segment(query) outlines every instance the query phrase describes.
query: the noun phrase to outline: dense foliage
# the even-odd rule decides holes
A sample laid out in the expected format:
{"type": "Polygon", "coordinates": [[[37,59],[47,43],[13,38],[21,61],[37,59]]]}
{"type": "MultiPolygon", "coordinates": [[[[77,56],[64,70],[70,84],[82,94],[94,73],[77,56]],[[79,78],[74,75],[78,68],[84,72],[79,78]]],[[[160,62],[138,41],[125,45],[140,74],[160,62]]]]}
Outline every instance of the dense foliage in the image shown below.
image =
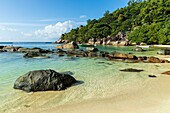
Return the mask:
{"type": "Polygon", "coordinates": [[[130,41],[138,43],[143,42],[149,44],[170,44],[170,0],[131,0],[128,2],[128,6],[125,7],[117,10],[111,13],[108,11],[105,12],[104,17],[100,18],[97,21],[96,19],[92,20],[87,20],[87,25],[85,26],[81,26],[75,29],[73,29],[68,33],[63,34],[61,38],[64,39],[71,41],[75,41],[86,42],[91,38],[103,38],[109,36],[114,36],[119,32],[123,32],[127,33],[128,38],[130,41]]]}

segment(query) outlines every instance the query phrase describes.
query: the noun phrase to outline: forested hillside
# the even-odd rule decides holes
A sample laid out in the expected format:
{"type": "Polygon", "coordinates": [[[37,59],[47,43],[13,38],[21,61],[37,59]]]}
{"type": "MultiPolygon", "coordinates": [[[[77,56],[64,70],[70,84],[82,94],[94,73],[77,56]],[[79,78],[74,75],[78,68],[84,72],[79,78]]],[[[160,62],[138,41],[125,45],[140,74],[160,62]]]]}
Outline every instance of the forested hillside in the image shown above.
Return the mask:
{"type": "Polygon", "coordinates": [[[138,43],[143,42],[149,44],[170,44],[170,0],[144,0],[146,1],[140,0],[130,0],[127,6],[123,8],[118,9],[115,11],[111,13],[108,11],[106,11],[103,17],[98,19],[99,20],[93,19],[95,20],[87,20],[87,24],[86,26],[82,26],[82,25],[75,29],[73,29],[68,33],[62,34],[61,39],[72,41],[75,41],[86,42],[91,38],[103,38],[108,36],[112,36],[114,37],[118,32],[122,32],[126,33],[128,38],[131,42],[135,42],[138,43]]]}

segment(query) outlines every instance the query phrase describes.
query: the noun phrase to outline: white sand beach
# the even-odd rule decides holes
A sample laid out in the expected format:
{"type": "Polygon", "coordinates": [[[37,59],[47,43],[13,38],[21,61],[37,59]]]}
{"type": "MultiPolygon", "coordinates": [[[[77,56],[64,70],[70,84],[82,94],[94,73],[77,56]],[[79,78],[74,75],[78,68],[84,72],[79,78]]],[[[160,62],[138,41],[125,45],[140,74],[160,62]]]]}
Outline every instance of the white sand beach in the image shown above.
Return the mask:
{"type": "Polygon", "coordinates": [[[23,113],[21,112],[28,113],[170,113],[170,106],[169,108],[170,100],[170,76],[164,75],[161,76],[156,78],[152,78],[143,86],[138,89],[135,88],[135,89],[128,91],[122,95],[115,96],[110,98],[100,99],[95,100],[95,99],[73,104],[68,104],[54,107],[44,110],[40,108],[36,109],[29,108],[17,111],[16,113],[23,113]]]}

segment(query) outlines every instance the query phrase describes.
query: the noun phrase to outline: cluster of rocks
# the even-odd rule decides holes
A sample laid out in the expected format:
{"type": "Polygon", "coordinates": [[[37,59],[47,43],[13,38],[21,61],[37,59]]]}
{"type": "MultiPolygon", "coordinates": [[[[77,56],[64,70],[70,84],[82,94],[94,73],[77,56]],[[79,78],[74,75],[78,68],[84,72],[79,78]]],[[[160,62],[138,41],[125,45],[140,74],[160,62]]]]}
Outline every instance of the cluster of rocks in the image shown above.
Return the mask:
{"type": "Polygon", "coordinates": [[[85,50],[81,50],[77,49],[67,50],[58,49],[56,53],[60,56],[65,56],[65,55],[69,56],[82,57],[101,57],[106,58],[110,60],[115,60],[119,59],[126,60],[130,60],[132,64],[133,63],[141,62],[150,63],[170,63],[170,61],[161,59],[154,57],[140,56],[138,57],[134,55],[129,53],[130,54],[121,53],[117,52],[113,52],[111,53],[103,51],[99,51],[97,48],[93,47],[89,47],[85,50]]]}
{"type": "Polygon", "coordinates": [[[20,52],[24,53],[29,52],[34,52],[47,53],[51,52],[51,51],[39,48],[25,48],[21,47],[7,46],[0,46],[0,51],[5,52],[20,52]]]}
{"type": "Polygon", "coordinates": [[[21,47],[7,46],[0,46],[0,52],[19,52],[24,53],[23,57],[27,58],[40,57],[46,58],[49,56],[45,56],[47,55],[45,54],[52,53],[52,51],[39,48],[25,48],[21,47]]]}
{"type": "Polygon", "coordinates": [[[108,36],[108,37],[100,39],[98,38],[93,38],[89,39],[88,44],[95,45],[107,45],[122,46],[126,46],[130,45],[130,43],[127,38],[125,33],[121,32],[120,32],[114,37],[108,36]]]}

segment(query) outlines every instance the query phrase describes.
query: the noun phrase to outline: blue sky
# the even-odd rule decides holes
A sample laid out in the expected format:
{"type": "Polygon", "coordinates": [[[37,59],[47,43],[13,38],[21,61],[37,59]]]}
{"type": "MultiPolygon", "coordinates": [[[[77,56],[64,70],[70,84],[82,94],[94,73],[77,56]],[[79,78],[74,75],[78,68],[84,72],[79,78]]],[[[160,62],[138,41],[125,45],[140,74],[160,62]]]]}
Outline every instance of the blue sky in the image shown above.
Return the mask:
{"type": "Polygon", "coordinates": [[[70,31],[71,29],[76,27],[80,25],[85,25],[87,20],[90,19],[97,19],[103,16],[104,13],[107,9],[111,12],[119,8],[126,6],[129,0],[0,0],[0,41],[54,41],[58,39],[62,33],[64,33],[70,31]]]}

